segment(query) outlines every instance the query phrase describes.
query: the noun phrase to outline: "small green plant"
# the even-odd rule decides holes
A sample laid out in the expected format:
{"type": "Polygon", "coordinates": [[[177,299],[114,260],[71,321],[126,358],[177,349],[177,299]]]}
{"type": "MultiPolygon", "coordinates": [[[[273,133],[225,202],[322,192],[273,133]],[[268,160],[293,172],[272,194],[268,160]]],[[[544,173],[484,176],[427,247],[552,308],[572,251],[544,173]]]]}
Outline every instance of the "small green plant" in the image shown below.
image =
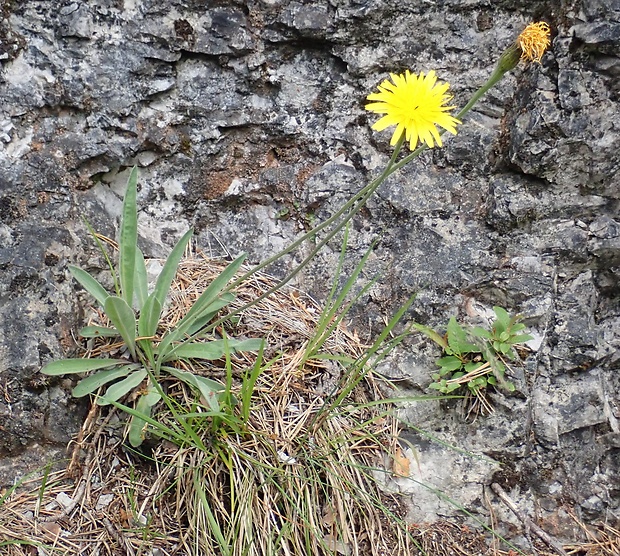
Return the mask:
{"type": "Polygon", "coordinates": [[[129,440],[132,446],[139,446],[144,439],[144,432],[153,408],[164,396],[160,382],[165,378],[174,377],[190,386],[209,410],[218,414],[222,402],[229,405],[230,393],[223,383],[172,366],[175,360],[219,360],[237,351],[261,349],[261,339],[238,340],[226,337],[217,339],[209,333],[208,323],[235,298],[233,294],[226,290],[246,256],[239,256],[215,278],[176,325],[158,336],[158,331],[165,301],[180,261],[193,233],[192,228],[179,240],[168,257],[152,291],[148,291],[146,267],[144,257],[137,244],[137,168],[130,173],[124,200],[120,229],[118,273],[95,234],[95,236],[108,262],[115,286],[115,295],[109,294],[101,284],[86,271],[74,266],[69,266],[70,273],[98,301],[112,327],[88,326],[80,330],[80,336],[87,338],[120,336],[124,342],[126,357],[118,359],[65,359],[52,362],[44,366],[41,372],[47,375],[59,375],[97,371],[79,381],[73,390],[73,396],[80,397],[95,393],[100,387],[106,387],[105,394],[97,399],[99,405],[113,404],[131,392],[137,400],[129,424],[129,440]]]}
{"type": "Polygon", "coordinates": [[[462,326],[453,316],[449,321],[445,336],[426,326],[415,323],[414,327],[442,347],[444,354],[436,363],[441,368],[431,376],[435,381],[429,387],[445,394],[452,393],[465,385],[470,394],[480,398],[481,394],[488,386],[499,387],[510,392],[515,390],[514,384],[505,379],[506,360],[518,360],[514,347],[533,338],[529,335],[523,333],[525,326],[521,321],[521,315],[510,316],[505,309],[495,306],[493,309],[496,317],[490,328],[462,326]]]}

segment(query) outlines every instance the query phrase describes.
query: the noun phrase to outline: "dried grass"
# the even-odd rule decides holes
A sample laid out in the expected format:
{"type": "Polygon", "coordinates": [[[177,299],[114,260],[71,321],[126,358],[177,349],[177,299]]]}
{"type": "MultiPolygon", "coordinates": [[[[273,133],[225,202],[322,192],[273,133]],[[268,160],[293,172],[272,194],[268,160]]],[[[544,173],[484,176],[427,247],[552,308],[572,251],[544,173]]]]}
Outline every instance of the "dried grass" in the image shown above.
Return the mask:
{"type": "MultiPolygon", "coordinates": [[[[398,500],[379,491],[372,475],[389,454],[397,454],[397,425],[386,406],[365,404],[381,397],[374,376],[369,373],[335,411],[320,413],[327,399],[343,386],[343,366],[328,360],[309,360],[303,366],[305,348],[317,329],[320,307],[294,288],[286,288],[240,313],[231,336],[264,337],[267,341],[266,359],[275,360],[257,381],[247,430],[241,437],[233,434],[212,437],[208,426],[195,428],[208,450],[177,446],[165,440],[151,444],[152,452],[142,456],[127,449],[123,436],[125,416],[117,411],[93,406],[73,447],[71,462],[66,469],[47,475],[44,490],[41,475],[20,484],[0,505],[0,554],[10,556],[40,555],[173,555],[204,556],[226,554],[233,556],[328,554],[371,556],[422,554],[437,555],[508,554],[487,548],[480,534],[446,522],[407,530],[400,518],[404,513],[398,500]]],[[[181,264],[164,325],[173,327],[224,265],[195,255],[181,264]]],[[[339,326],[324,344],[324,351],[356,358],[366,349],[356,335],[339,326]]],[[[608,527],[592,533],[588,556],[618,554],[619,532],[608,527]]],[[[256,299],[275,284],[272,278],[258,273],[239,289],[234,308],[256,299]]],[[[166,381],[167,394],[182,407],[195,403],[191,393],[178,382],[166,381]]],[[[255,355],[240,353],[232,360],[237,389],[244,371],[252,366],[255,355]]],[[[225,373],[222,362],[213,362],[190,370],[220,380],[225,373]]],[[[119,344],[101,343],[90,347],[90,357],[119,349],[119,344]]],[[[163,405],[155,415],[160,422],[171,422],[175,416],[163,405]]]]}
{"type": "MultiPolygon", "coordinates": [[[[73,448],[72,464],[51,476],[43,493],[40,488],[40,477],[23,484],[0,507],[0,539],[31,543],[40,546],[12,545],[3,547],[3,554],[171,554],[204,555],[223,553],[211,520],[218,522],[231,555],[288,554],[329,554],[374,555],[404,553],[408,548],[406,528],[384,517],[388,507],[398,509],[398,503],[377,490],[371,472],[396,442],[396,425],[384,408],[363,406],[379,394],[371,375],[356,387],[338,411],[320,416],[322,406],[332,393],[339,391],[343,369],[338,363],[313,359],[300,366],[306,346],[316,330],[320,309],[310,298],[289,287],[242,312],[230,336],[264,337],[269,345],[264,358],[276,360],[257,380],[249,423],[243,436],[210,437],[209,429],[196,429],[209,451],[159,442],[147,459],[131,453],[123,441],[123,414],[94,406],[73,448]],[[71,501],[65,510],[55,500],[59,495],[71,501]]],[[[198,256],[189,258],[181,264],[166,316],[165,327],[173,327],[224,265],[198,256]]],[[[325,343],[323,350],[356,359],[365,349],[356,335],[338,326],[325,343]]],[[[233,309],[256,299],[276,283],[266,275],[256,274],[238,290],[233,309]]],[[[166,381],[168,395],[180,405],[194,403],[191,392],[177,382],[166,381]]],[[[238,380],[251,365],[256,354],[241,353],[233,357],[233,374],[238,380]]],[[[224,367],[220,361],[197,367],[194,361],[192,372],[223,379],[224,367]]],[[[119,344],[97,342],[88,353],[92,357],[121,349],[119,344]]],[[[165,423],[175,418],[164,405],[155,417],[165,423]]]]}

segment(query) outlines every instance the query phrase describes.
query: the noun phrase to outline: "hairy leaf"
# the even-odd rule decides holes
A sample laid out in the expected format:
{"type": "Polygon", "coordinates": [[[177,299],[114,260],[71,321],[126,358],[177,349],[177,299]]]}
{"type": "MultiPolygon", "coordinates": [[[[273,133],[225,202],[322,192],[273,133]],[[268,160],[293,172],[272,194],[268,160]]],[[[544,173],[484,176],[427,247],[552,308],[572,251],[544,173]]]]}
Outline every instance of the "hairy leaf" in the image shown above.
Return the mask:
{"type": "Polygon", "coordinates": [[[108,337],[114,337],[119,335],[119,332],[115,328],[111,328],[99,326],[87,326],[79,329],[79,335],[85,338],[108,337]]]}
{"type": "Polygon", "coordinates": [[[136,355],[135,347],[136,331],[136,321],[134,312],[124,299],[114,296],[109,296],[104,305],[104,311],[123,339],[134,359],[136,355]]]}
{"type": "Polygon", "coordinates": [[[189,229],[176,244],[167,258],[161,271],[157,279],[153,294],[159,302],[159,306],[163,308],[170,287],[178,268],[179,263],[188,244],[193,234],[193,228],[189,229]]]}
{"type": "Polygon", "coordinates": [[[146,266],[144,256],[141,250],[136,246],[135,256],[134,279],[134,287],[137,304],[138,309],[142,309],[148,297],[148,286],[146,266]]]}
{"type": "Polygon", "coordinates": [[[195,302],[188,312],[177,324],[175,328],[165,336],[159,346],[159,356],[169,358],[169,352],[175,350],[171,346],[173,343],[182,339],[186,333],[202,315],[205,310],[216,300],[226,286],[234,276],[236,272],[243,262],[245,255],[242,255],[226,267],[212,282],[195,302]]]}
{"type": "Polygon", "coordinates": [[[145,431],[147,423],[146,419],[150,420],[153,406],[162,398],[156,390],[152,389],[148,394],[140,396],[136,404],[135,410],[130,421],[128,437],[131,446],[136,447],[140,446],[144,440],[145,436],[145,431]]]}
{"type": "Polygon", "coordinates": [[[70,272],[73,276],[98,302],[101,305],[102,309],[109,294],[98,281],[87,272],[78,267],[71,265],[68,266],[70,272]]]}
{"type": "Polygon", "coordinates": [[[78,382],[72,392],[73,396],[78,398],[92,393],[102,386],[117,379],[124,377],[137,368],[137,365],[124,365],[124,366],[108,370],[101,371],[87,377],[78,382]]]}
{"type": "Polygon", "coordinates": [[[238,351],[258,351],[263,343],[262,339],[254,339],[242,340],[228,339],[226,343],[222,340],[215,340],[203,343],[196,342],[192,342],[180,345],[174,350],[174,358],[181,357],[212,360],[217,360],[222,358],[226,353],[226,344],[231,354],[238,351]]]}
{"type": "Polygon", "coordinates": [[[122,380],[114,384],[108,388],[104,396],[98,398],[97,403],[100,405],[109,405],[111,400],[117,401],[122,397],[130,392],[138,386],[146,377],[148,373],[145,369],[141,369],[134,372],[122,380]]]}
{"type": "Polygon", "coordinates": [[[110,359],[64,359],[49,363],[41,369],[41,373],[51,376],[57,376],[67,374],[81,373],[99,369],[113,367],[128,363],[124,360],[110,359]]]}
{"type": "Polygon", "coordinates": [[[140,337],[151,337],[156,335],[161,311],[161,304],[153,292],[147,299],[141,311],[138,322],[138,333],[140,337]]]}
{"type": "Polygon", "coordinates": [[[119,269],[121,288],[121,295],[129,307],[133,306],[134,283],[135,266],[136,262],[137,236],[137,184],[138,172],[137,167],[133,167],[127,185],[123,206],[119,237],[119,269]]]}
{"type": "Polygon", "coordinates": [[[214,411],[219,411],[219,397],[224,392],[225,388],[223,384],[207,378],[199,376],[189,372],[183,371],[170,367],[164,369],[170,374],[181,380],[187,384],[198,390],[204,403],[210,407],[214,411]]]}

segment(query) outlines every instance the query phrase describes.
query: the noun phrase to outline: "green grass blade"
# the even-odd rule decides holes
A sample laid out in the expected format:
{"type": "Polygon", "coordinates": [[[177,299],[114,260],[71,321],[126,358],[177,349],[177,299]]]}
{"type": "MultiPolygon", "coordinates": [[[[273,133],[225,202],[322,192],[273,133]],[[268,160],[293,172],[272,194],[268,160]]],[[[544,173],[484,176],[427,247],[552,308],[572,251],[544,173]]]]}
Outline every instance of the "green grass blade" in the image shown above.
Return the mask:
{"type": "Polygon", "coordinates": [[[147,377],[147,372],[145,369],[141,369],[134,372],[122,380],[114,384],[108,388],[104,396],[99,397],[97,400],[97,404],[102,406],[109,405],[113,401],[117,401],[122,397],[130,392],[138,386],[147,377]]]}
{"type": "Polygon", "coordinates": [[[263,365],[263,354],[265,342],[261,341],[260,348],[251,372],[244,377],[241,387],[241,414],[243,423],[247,424],[250,415],[251,407],[251,399],[254,392],[255,385],[257,380],[262,373],[270,367],[273,361],[263,365]]]}
{"type": "Polygon", "coordinates": [[[167,258],[161,271],[157,279],[153,293],[158,300],[161,306],[163,307],[172,282],[177,272],[179,263],[193,234],[193,228],[190,228],[176,244],[167,258]]]}
{"type": "Polygon", "coordinates": [[[144,256],[139,247],[136,247],[134,273],[134,290],[138,309],[142,309],[148,297],[148,286],[146,266],[144,256]]]}
{"type": "Polygon", "coordinates": [[[121,295],[129,307],[133,307],[134,283],[134,279],[136,259],[137,239],[137,184],[138,172],[137,167],[133,167],[127,185],[123,206],[119,237],[119,268],[121,291],[121,295]]]}
{"type": "Polygon", "coordinates": [[[56,376],[68,374],[82,373],[105,368],[114,367],[128,362],[124,360],[110,359],[64,359],[51,362],[41,369],[41,373],[50,376],[56,376]]]}
{"type": "Polygon", "coordinates": [[[84,289],[94,297],[103,309],[106,300],[109,296],[109,294],[101,284],[86,271],[78,267],[69,264],[68,268],[73,277],[84,287],[84,289]]]}
{"type": "Polygon", "coordinates": [[[134,312],[124,299],[114,296],[109,296],[104,305],[104,310],[106,314],[123,339],[133,357],[136,357],[135,343],[136,339],[136,321],[134,312]]]}
{"type": "Polygon", "coordinates": [[[213,513],[209,505],[207,497],[201,485],[197,470],[195,470],[193,478],[195,491],[204,510],[210,527],[210,531],[217,543],[221,556],[230,556],[231,551],[218,522],[213,513]]]}
{"type": "Polygon", "coordinates": [[[77,398],[93,393],[100,387],[119,378],[122,378],[128,375],[131,371],[136,369],[138,365],[126,365],[121,367],[108,370],[101,371],[85,378],[78,382],[72,392],[72,395],[77,398]]]}
{"type": "Polygon", "coordinates": [[[120,294],[120,287],[117,274],[113,263],[110,257],[99,236],[90,223],[86,218],[82,217],[83,221],[88,229],[100,250],[102,255],[106,261],[107,264],[114,282],[114,290],[118,296],[120,294]]]}

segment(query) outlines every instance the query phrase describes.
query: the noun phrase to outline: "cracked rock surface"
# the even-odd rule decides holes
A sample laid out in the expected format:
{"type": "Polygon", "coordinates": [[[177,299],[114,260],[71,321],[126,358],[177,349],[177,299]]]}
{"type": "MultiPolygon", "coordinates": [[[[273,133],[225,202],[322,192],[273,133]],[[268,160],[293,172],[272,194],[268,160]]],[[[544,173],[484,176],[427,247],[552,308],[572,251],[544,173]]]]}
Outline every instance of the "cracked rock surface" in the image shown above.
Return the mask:
{"type": "MultiPolygon", "coordinates": [[[[451,316],[477,324],[495,304],[522,315],[536,341],[534,351],[512,377],[518,389],[513,395],[492,394],[495,413],[467,423],[454,405],[436,402],[410,403],[400,412],[405,420],[445,443],[438,445],[414,430],[403,432],[419,457],[418,480],[429,483],[484,520],[489,516],[488,499],[509,535],[518,536],[518,524],[487,487],[498,481],[521,508],[550,533],[569,540],[576,534],[570,512],[586,522],[620,519],[620,287],[620,57],[620,3],[612,0],[529,2],[522,0],[482,1],[290,0],[201,2],[186,0],[16,2],[0,1],[0,437],[0,483],[5,484],[48,459],[58,459],[83,418],[85,407],[70,397],[71,380],[43,380],[39,367],[52,359],[70,355],[87,300],[66,271],[71,263],[96,273],[105,268],[81,218],[86,217],[97,230],[113,238],[129,167],[140,166],[140,237],[148,256],[162,256],[190,224],[197,228],[197,246],[212,255],[246,253],[256,263],[279,251],[314,223],[327,218],[382,169],[391,154],[389,133],[372,133],[363,100],[389,72],[435,70],[461,107],[490,74],[497,58],[529,21],[544,19],[554,28],[552,46],[540,65],[519,66],[484,97],[442,149],[426,153],[387,181],[353,222],[347,269],[378,239],[361,281],[380,278],[353,313],[359,332],[378,331],[385,319],[416,292],[418,297],[405,319],[441,328],[451,316]],[[445,447],[450,444],[482,456],[474,461],[445,447]]],[[[429,341],[412,335],[378,370],[400,380],[403,395],[426,394],[438,353],[429,341]]],[[[419,522],[459,514],[457,508],[414,483],[399,480],[386,486],[412,495],[411,519],[419,522]]],[[[324,297],[341,245],[335,240],[298,279],[298,285],[319,298],[324,297]]],[[[295,260],[289,256],[272,273],[283,273],[295,260]]]]}

